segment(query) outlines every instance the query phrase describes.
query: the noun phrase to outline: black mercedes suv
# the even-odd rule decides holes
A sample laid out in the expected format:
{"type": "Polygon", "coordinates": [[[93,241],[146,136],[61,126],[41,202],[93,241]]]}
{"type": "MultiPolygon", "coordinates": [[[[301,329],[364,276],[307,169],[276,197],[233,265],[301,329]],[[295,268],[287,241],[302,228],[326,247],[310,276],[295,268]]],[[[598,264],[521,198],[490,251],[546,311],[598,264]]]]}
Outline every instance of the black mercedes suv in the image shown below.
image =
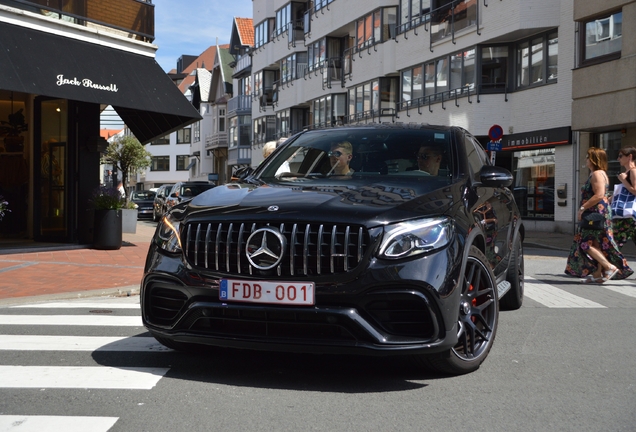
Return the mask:
{"type": "Polygon", "coordinates": [[[524,269],[523,246],[524,227],[510,189],[512,175],[505,169],[491,165],[479,142],[461,127],[383,124],[304,131],[286,141],[254,171],[245,171],[238,182],[218,186],[174,207],[160,221],[150,248],[141,287],[142,322],[159,342],[176,350],[190,350],[204,345],[271,351],[352,353],[374,355],[409,355],[418,363],[452,375],[475,371],[487,357],[497,333],[499,308],[516,309],[522,305],[524,269]]]}

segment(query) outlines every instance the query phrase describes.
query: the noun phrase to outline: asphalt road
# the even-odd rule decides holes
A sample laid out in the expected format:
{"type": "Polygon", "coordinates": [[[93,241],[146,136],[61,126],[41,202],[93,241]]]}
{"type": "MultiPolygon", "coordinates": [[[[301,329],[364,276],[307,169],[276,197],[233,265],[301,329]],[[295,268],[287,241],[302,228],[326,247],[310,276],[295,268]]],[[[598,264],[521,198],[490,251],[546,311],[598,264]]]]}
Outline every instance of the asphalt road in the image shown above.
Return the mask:
{"type": "Polygon", "coordinates": [[[164,349],[150,338],[139,322],[138,297],[85,299],[0,309],[0,430],[20,431],[42,419],[49,430],[114,431],[363,431],[632,431],[636,429],[636,336],[631,326],[636,308],[636,280],[613,281],[603,286],[579,285],[578,280],[564,275],[565,252],[526,249],[526,298],[520,311],[501,312],[496,342],[485,364],[473,374],[450,378],[418,369],[403,359],[299,355],[222,350],[203,354],[183,354],[164,349]]]}

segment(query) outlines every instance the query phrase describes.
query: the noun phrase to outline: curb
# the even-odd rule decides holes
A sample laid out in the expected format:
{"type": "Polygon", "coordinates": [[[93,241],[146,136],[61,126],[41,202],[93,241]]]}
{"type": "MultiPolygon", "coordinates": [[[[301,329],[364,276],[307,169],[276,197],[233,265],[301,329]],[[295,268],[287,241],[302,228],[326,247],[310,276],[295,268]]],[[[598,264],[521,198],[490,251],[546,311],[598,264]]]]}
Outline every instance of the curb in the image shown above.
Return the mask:
{"type": "Polygon", "coordinates": [[[77,299],[82,298],[103,297],[107,296],[114,297],[127,297],[139,295],[140,287],[137,285],[136,285],[122,287],[70,292],[32,296],[14,297],[10,298],[0,299],[0,306],[7,306],[18,305],[28,303],[35,303],[51,301],[77,299]]]}

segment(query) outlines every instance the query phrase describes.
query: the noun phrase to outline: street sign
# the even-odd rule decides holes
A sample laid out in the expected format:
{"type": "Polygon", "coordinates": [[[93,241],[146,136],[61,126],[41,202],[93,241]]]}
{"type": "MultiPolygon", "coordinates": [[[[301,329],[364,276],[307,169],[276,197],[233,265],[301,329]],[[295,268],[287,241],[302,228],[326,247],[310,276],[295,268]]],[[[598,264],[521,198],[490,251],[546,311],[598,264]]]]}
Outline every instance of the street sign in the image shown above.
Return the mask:
{"type": "Polygon", "coordinates": [[[501,140],[497,141],[492,141],[488,142],[487,146],[487,150],[490,151],[501,151],[502,149],[502,145],[501,140]]]}
{"type": "Polygon", "coordinates": [[[493,141],[498,141],[502,139],[503,135],[503,128],[499,125],[494,124],[489,130],[489,131],[488,135],[492,142],[493,141]]]}

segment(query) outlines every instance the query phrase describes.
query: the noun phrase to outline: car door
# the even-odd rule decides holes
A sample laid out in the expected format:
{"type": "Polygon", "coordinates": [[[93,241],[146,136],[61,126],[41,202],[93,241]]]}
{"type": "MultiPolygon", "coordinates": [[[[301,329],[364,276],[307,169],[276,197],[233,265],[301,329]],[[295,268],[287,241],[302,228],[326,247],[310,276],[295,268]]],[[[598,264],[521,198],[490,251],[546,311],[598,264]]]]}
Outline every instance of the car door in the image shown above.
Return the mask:
{"type": "Polygon", "coordinates": [[[480,226],[486,238],[486,256],[494,270],[496,275],[507,266],[507,259],[511,245],[511,225],[513,196],[510,190],[505,187],[498,188],[486,187],[480,183],[479,172],[483,166],[491,164],[487,155],[479,142],[467,132],[464,133],[464,141],[474,186],[477,198],[472,209],[474,219],[480,226]]]}

